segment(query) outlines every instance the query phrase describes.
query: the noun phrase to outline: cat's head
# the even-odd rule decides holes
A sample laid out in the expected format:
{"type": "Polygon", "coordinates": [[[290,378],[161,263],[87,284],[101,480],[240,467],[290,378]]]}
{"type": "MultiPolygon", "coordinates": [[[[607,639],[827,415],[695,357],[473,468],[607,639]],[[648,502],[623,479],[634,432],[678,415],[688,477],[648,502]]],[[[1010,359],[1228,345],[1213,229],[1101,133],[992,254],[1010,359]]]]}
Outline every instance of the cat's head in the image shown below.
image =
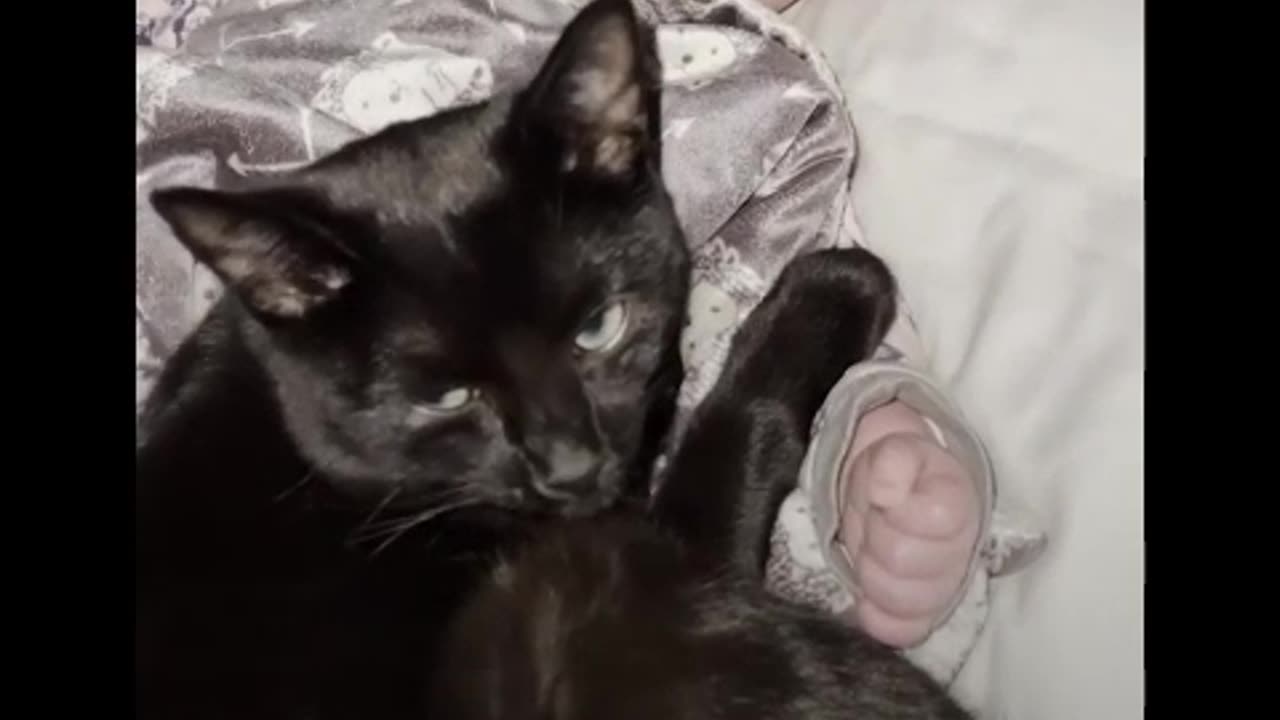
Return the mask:
{"type": "Polygon", "coordinates": [[[395,505],[420,505],[470,497],[509,507],[582,514],[612,502],[650,437],[654,408],[670,404],[679,375],[675,346],[684,314],[689,269],[684,240],[660,174],[659,70],[650,30],[639,24],[628,2],[607,0],[588,6],[569,26],[532,82],[518,94],[385,130],[342,149],[310,167],[235,193],[184,188],[157,191],[152,202],[187,247],[222,278],[242,318],[242,331],[273,382],[287,425],[304,456],[342,489],[373,500],[395,495],[395,505]]]}

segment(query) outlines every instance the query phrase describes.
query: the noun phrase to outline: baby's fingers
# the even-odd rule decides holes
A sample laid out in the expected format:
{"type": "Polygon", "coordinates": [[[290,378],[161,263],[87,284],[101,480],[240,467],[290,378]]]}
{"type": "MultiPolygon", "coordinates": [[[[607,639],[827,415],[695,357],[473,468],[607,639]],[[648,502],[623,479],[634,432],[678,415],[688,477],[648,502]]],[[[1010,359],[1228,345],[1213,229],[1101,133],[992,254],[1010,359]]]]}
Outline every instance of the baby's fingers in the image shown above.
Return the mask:
{"type": "Polygon", "coordinates": [[[918,537],[936,540],[948,540],[963,536],[976,534],[979,517],[976,490],[970,480],[962,471],[946,472],[927,471],[916,482],[914,492],[904,501],[881,512],[890,526],[901,532],[918,537]]]}
{"type": "Polygon", "coordinates": [[[862,599],[856,606],[854,612],[856,623],[866,632],[878,641],[897,648],[909,648],[919,644],[927,638],[932,628],[929,620],[925,618],[905,619],[895,617],[883,611],[872,602],[862,599]]]}
{"type": "Polygon", "coordinates": [[[871,601],[888,614],[901,619],[925,618],[931,621],[949,605],[963,577],[963,571],[923,580],[907,579],[894,576],[874,559],[865,554],[859,560],[855,573],[856,582],[864,598],[871,601]]]}
{"type": "Polygon", "coordinates": [[[944,540],[937,540],[904,533],[888,523],[884,513],[875,512],[860,523],[859,532],[861,554],[870,556],[894,576],[909,579],[929,579],[966,571],[972,551],[971,543],[960,537],[944,540]],[[860,525],[865,525],[864,533],[860,525]]]}
{"type": "Polygon", "coordinates": [[[909,497],[923,469],[926,459],[920,449],[922,439],[912,435],[900,433],[887,436],[869,446],[860,453],[850,470],[850,479],[853,484],[862,488],[871,506],[879,508],[890,508],[901,504],[909,497]]]}

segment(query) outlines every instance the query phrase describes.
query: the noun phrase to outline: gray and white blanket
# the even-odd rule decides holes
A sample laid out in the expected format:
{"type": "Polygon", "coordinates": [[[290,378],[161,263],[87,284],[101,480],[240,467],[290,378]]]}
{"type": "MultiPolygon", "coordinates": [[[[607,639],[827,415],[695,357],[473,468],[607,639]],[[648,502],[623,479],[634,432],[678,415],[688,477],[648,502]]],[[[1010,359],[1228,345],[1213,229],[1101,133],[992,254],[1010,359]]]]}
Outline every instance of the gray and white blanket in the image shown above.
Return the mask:
{"type": "MultiPolygon", "coordinates": [[[[180,246],[147,203],[150,189],[173,184],[213,186],[220,173],[270,173],[295,168],[388,124],[483,100],[528,80],[563,27],[586,0],[137,0],[137,221],[136,284],[137,398],[141,404],[163,362],[219,295],[218,281],[180,246]]],[[[682,349],[687,369],[681,396],[681,419],[709,388],[720,369],[731,334],[789,259],[805,251],[860,242],[849,201],[856,140],[834,76],[809,43],[753,0],[635,0],[642,15],[658,24],[658,46],[664,69],[663,129],[666,176],[694,256],[695,278],[682,349]]],[[[854,603],[850,570],[833,548],[835,458],[819,466],[826,474],[788,500],[775,534],[770,583],[784,595],[843,613],[854,603]]],[[[965,601],[914,658],[945,682],[954,677],[985,618],[986,570],[976,565],[965,601]]],[[[989,501],[995,488],[979,444],[952,409],[936,402],[925,410],[944,427],[946,439],[966,453],[989,501]]],[[[923,354],[904,314],[877,360],[921,365],[923,354]]],[[[990,544],[984,557],[994,573],[1020,548],[1036,547],[1037,538],[990,544]]],[[[857,418],[835,418],[826,436],[836,438],[857,418]]],[[[890,381],[900,384],[922,376],[890,372],[890,381]]]]}
{"type": "MultiPolygon", "coordinates": [[[[211,274],[194,264],[147,205],[150,189],[176,183],[211,186],[217,172],[263,173],[294,168],[387,124],[478,101],[527,81],[582,0],[226,0],[179,1],[161,18],[139,13],[137,61],[137,274],[138,400],[143,398],[160,364],[220,291],[211,274]]],[[[665,70],[664,125],[669,184],[696,258],[693,329],[685,339],[690,371],[684,404],[692,404],[708,387],[735,320],[754,303],[783,264],[798,252],[834,244],[841,230],[853,157],[852,129],[832,85],[790,45],[770,39],[778,29],[768,13],[728,3],[641,1],[648,18],[662,21],[657,40],[665,70]]]]}

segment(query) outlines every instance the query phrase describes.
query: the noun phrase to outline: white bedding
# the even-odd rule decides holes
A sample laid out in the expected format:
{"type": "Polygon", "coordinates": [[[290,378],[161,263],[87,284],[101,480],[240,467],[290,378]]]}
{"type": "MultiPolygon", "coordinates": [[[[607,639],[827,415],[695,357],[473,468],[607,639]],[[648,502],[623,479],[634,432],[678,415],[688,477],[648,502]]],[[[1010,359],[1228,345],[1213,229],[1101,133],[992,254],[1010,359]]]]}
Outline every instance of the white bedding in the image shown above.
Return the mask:
{"type": "Polygon", "coordinates": [[[1143,708],[1142,613],[1143,152],[1142,3],[1138,0],[804,0],[787,15],[823,48],[849,95],[862,149],[855,183],[858,212],[870,245],[890,259],[900,276],[938,373],[987,440],[1003,486],[1040,511],[1050,535],[1050,549],[1036,567],[998,582],[988,629],[958,689],[990,718],[1025,720],[1124,720],[1141,717],[1143,708]]]}

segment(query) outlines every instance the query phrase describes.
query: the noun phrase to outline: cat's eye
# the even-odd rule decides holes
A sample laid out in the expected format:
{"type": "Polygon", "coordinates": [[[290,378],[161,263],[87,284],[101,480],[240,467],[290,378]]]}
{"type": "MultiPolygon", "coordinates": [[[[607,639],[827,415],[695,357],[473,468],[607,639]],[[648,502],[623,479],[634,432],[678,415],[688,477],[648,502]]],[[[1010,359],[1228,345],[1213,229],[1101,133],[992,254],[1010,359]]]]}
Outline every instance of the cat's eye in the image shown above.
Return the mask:
{"type": "Polygon", "coordinates": [[[616,301],[596,311],[582,324],[574,340],[576,347],[585,352],[602,352],[614,346],[623,335],[627,327],[628,317],[627,303],[621,301],[616,301]]]}
{"type": "Polygon", "coordinates": [[[454,413],[463,409],[474,401],[478,395],[477,391],[470,387],[461,386],[447,389],[435,396],[424,401],[420,401],[415,408],[429,413],[440,414],[454,413]]]}

